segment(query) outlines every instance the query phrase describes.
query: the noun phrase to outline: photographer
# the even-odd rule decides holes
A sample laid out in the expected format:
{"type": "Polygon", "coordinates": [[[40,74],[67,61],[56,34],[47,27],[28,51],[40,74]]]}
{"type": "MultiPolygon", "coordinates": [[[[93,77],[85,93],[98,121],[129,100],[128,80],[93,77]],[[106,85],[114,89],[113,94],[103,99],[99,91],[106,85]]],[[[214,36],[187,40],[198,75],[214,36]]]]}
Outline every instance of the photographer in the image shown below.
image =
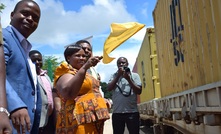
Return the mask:
{"type": "Polygon", "coordinates": [[[113,131],[114,134],[122,134],[124,133],[125,125],[125,123],[130,134],[139,134],[139,113],[137,107],[137,95],[141,94],[142,90],[142,86],[140,78],[138,74],[130,71],[130,68],[128,68],[128,60],[124,57],[120,57],[117,61],[118,71],[112,75],[111,79],[110,79],[107,87],[109,91],[112,91],[113,109],[112,121],[113,131]]]}

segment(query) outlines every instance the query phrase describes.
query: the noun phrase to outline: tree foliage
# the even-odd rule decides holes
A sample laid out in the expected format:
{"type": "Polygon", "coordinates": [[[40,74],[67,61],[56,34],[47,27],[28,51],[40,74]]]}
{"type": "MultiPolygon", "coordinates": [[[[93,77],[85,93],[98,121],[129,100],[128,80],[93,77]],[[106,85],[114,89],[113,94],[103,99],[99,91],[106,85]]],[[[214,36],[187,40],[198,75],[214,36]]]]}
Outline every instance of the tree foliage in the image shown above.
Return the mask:
{"type": "Polygon", "coordinates": [[[1,3],[0,4],[0,12],[2,12],[2,11],[5,7],[5,5],[1,3]]]}
{"type": "Polygon", "coordinates": [[[100,82],[100,84],[101,88],[104,93],[104,98],[108,98],[106,99],[110,98],[111,100],[112,96],[112,92],[111,92],[107,90],[107,83],[105,82],[100,82]]]}
{"type": "Polygon", "coordinates": [[[43,56],[43,65],[42,69],[49,71],[48,72],[48,74],[52,81],[53,81],[54,76],[54,72],[56,68],[60,65],[61,61],[60,63],[58,60],[59,59],[54,56],[43,56]]]}

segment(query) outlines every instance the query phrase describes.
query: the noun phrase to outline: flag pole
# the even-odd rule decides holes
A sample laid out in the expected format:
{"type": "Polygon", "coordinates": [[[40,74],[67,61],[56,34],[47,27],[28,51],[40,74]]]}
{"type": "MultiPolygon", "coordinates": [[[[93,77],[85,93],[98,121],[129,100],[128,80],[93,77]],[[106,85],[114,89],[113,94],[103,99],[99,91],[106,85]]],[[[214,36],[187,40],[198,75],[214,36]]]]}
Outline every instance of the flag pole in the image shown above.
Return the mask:
{"type": "MultiPolygon", "coordinates": [[[[83,39],[80,40],[87,40],[91,45],[91,40],[93,37],[94,36],[91,36],[87,37],[83,39]]],[[[68,45],[64,46],[64,48],[66,48],[71,45],[73,45],[78,41],[74,42],[68,45]]]]}

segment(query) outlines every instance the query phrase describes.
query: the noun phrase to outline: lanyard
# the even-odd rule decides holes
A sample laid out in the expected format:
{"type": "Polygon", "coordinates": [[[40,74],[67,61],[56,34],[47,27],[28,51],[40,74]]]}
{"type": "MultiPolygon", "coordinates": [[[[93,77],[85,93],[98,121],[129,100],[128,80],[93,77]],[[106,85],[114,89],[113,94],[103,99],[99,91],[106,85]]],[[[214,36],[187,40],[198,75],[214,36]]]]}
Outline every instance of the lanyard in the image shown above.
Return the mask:
{"type": "Polygon", "coordinates": [[[131,86],[130,89],[129,94],[126,92],[122,91],[122,90],[118,84],[115,85],[119,88],[119,89],[122,95],[126,97],[129,97],[131,94],[131,86]]]}

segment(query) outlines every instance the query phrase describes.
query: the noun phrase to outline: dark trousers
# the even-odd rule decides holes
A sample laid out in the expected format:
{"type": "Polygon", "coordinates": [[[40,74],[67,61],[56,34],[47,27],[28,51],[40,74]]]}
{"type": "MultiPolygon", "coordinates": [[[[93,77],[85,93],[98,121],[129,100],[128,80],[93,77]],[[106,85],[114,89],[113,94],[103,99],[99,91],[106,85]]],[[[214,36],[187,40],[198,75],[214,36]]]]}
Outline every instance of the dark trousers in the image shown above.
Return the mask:
{"type": "Polygon", "coordinates": [[[135,113],[113,113],[112,118],[113,134],[124,134],[125,127],[125,123],[129,132],[129,134],[139,134],[139,113],[137,112],[135,113]]]}
{"type": "Polygon", "coordinates": [[[44,127],[39,128],[38,134],[55,134],[56,126],[55,120],[56,121],[55,115],[55,111],[54,109],[52,115],[49,116],[48,122],[46,126],[44,127]]]}

